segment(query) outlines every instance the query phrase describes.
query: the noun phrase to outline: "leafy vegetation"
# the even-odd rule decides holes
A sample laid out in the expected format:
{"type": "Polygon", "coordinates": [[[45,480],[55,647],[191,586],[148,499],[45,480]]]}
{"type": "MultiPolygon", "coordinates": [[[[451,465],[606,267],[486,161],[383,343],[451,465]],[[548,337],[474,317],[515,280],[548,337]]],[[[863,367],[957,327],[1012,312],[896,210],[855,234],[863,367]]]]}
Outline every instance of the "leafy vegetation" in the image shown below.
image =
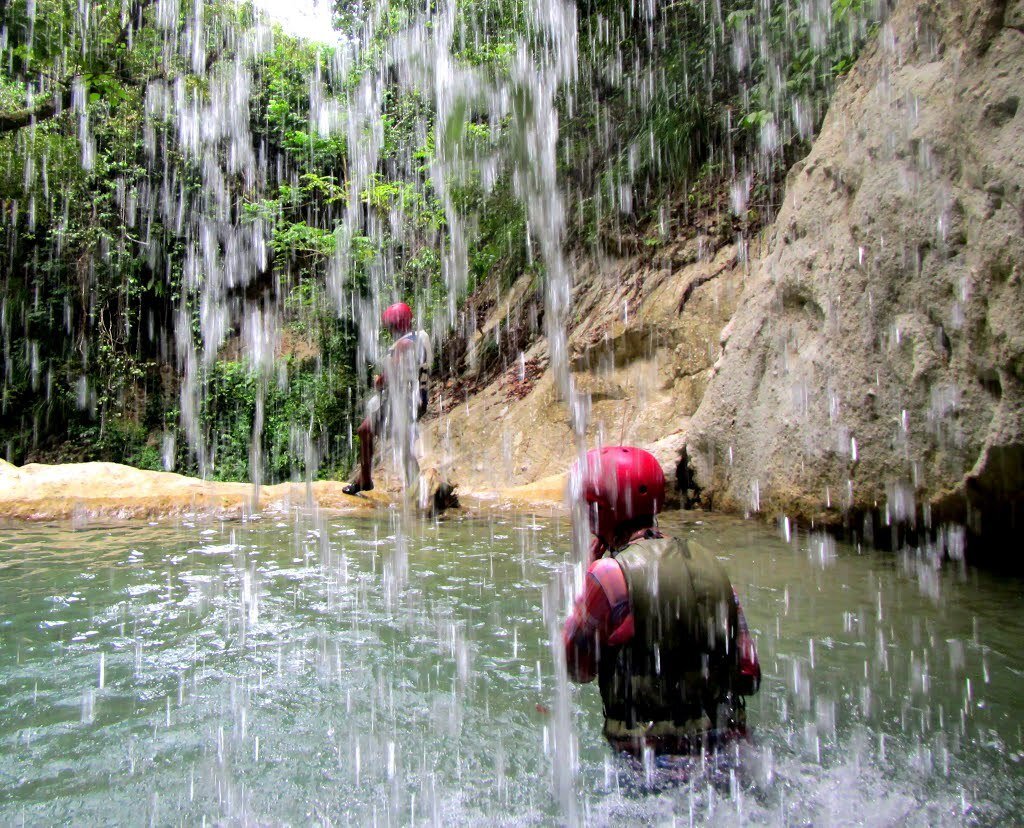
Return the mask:
{"type": "MultiPolygon", "coordinates": [[[[384,75],[381,150],[368,184],[354,191],[345,129],[323,134],[311,124],[310,103],[317,83],[341,99],[354,95],[396,34],[425,6],[397,0],[379,18],[374,39],[345,73],[328,71],[338,56],[330,46],[300,42],[277,30],[266,48],[245,50],[255,37],[253,10],[227,2],[205,2],[201,26],[188,3],[101,0],[83,5],[65,0],[1,0],[0,5],[0,262],[0,454],[13,461],[106,459],[235,479],[344,474],[352,459],[350,435],[365,378],[357,367],[358,322],[328,294],[328,272],[338,256],[350,263],[350,287],[364,293],[373,275],[386,295],[411,297],[429,320],[449,305],[442,254],[449,241],[446,211],[432,178],[440,141],[474,159],[517,139],[507,122],[493,123],[468,106],[439,130],[430,99],[384,75]],[[198,287],[211,277],[197,261],[187,217],[211,199],[209,174],[154,89],[178,106],[215,96],[214,76],[243,64],[252,71],[247,130],[260,171],[252,181],[230,165],[239,148],[226,140],[218,148],[230,220],[267,230],[267,265],[222,296],[230,307],[271,305],[280,310],[280,343],[275,370],[242,359],[240,324],[232,324],[209,357],[192,366],[182,341],[203,339],[205,312],[198,287]],[[350,232],[341,226],[346,206],[356,202],[382,219],[350,232]],[[212,462],[201,464],[182,425],[191,416],[212,462]],[[182,412],[182,388],[191,381],[202,389],[196,412],[182,412]]],[[[585,248],[628,233],[644,238],[640,250],[658,246],[702,212],[728,213],[727,182],[749,181],[741,222],[749,229],[771,216],[778,174],[807,146],[838,76],[848,71],[876,13],[861,0],[832,0],[831,6],[690,0],[661,4],[583,0],[578,4],[579,76],[561,98],[561,175],[576,245],[585,248]]],[[[448,195],[470,225],[469,290],[501,291],[523,273],[542,274],[510,169],[472,170],[448,195]]],[[[457,3],[456,58],[493,75],[511,72],[520,47],[544,48],[525,4],[503,0],[452,0],[457,3]]],[[[358,32],[374,5],[337,2],[337,25],[358,32]]],[[[518,349],[494,346],[491,362],[503,369],[518,349]]],[[[459,367],[462,349],[444,349],[446,367],[459,367]]]]}
{"type": "MultiPolygon", "coordinates": [[[[727,0],[713,5],[700,0],[625,6],[617,0],[587,0],[581,4],[580,45],[582,83],[578,84],[577,114],[566,121],[566,175],[577,205],[577,241],[593,244],[610,232],[633,231],[655,245],[688,228],[703,211],[731,212],[727,197],[718,194],[709,204],[706,194],[727,192],[729,183],[749,179],[747,207],[762,221],[770,219],[779,200],[778,183],[791,163],[805,152],[822,119],[838,77],[848,71],[882,9],[861,0],[842,0],[804,5],[751,3],[747,0],[727,0]]],[[[757,230],[757,220],[746,231],[757,230]]]]}

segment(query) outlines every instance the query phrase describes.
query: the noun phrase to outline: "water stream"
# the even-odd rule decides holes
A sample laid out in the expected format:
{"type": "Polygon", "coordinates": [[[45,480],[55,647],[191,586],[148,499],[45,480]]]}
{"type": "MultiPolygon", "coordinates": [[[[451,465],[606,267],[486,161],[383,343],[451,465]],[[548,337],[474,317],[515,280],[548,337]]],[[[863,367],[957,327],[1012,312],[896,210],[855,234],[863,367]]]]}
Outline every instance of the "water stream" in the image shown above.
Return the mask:
{"type": "Polygon", "coordinates": [[[955,566],[937,569],[928,560],[862,551],[801,533],[787,541],[758,523],[687,513],[671,515],[662,524],[715,548],[730,571],[757,639],[766,680],[749,707],[757,744],[740,754],[694,769],[681,785],[663,785],[614,759],[600,737],[601,709],[595,685],[571,689],[568,708],[578,772],[565,774],[566,751],[553,749],[558,686],[548,633],[566,611],[564,584],[574,570],[565,517],[499,513],[489,517],[406,523],[394,509],[363,518],[307,514],[230,523],[204,521],[82,529],[36,526],[5,531],[0,546],[0,818],[3,824],[106,823],[131,824],[536,824],[562,821],[865,824],[994,823],[1013,818],[1024,789],[1022,735],[1020,583],[955,566]],[[557,791],[559,775],[571,781],[569,802],[557,791]]]}

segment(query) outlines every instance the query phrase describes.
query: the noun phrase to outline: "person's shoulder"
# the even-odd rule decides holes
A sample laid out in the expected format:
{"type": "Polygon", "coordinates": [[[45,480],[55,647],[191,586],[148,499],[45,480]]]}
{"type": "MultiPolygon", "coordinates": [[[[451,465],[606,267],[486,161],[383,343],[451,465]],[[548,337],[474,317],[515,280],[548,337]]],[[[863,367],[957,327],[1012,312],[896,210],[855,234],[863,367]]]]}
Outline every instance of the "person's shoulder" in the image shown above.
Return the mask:
{"type": "Polygon", "coordinates": [[[621,569],[618,563],[611,557],[602,557],[592,562],[589,566],[587,571],[588,575],[592,575],[599,580],[610,577],[617,577],[621,576],[621,569]]]}
{"type": "Polygon", "coordinates": [[[623,571],[614,558],[605,557],[593,562],[588,569],[588,576],[594,580],[604,593],[610,606],[614,606],[628,596],[628,586],[623,571]]]}

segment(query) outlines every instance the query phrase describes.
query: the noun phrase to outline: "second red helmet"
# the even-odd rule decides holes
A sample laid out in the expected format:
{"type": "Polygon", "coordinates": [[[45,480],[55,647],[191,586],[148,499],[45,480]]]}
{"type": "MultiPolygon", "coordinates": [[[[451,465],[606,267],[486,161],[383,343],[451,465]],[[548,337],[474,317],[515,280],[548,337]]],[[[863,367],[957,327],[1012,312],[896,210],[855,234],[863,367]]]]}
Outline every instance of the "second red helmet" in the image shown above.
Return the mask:
{"type": "Polygon", "coordinates": [[[403,302],[393,304],[384,310],[382,317],[382,325],[393,333],[406,333],[412,329],[412,323],[413,317],[411,307],[403,302]]]}

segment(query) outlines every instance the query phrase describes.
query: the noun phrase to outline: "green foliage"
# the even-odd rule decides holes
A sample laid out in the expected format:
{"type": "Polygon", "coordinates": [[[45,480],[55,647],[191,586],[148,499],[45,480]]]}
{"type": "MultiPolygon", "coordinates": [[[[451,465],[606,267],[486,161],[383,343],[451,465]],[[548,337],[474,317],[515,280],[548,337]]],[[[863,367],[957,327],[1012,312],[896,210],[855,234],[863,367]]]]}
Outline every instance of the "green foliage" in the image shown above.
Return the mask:
{"type": "MultiPolygon", "coordinates": [[[[176,170],[171,189],[187,198],[198,192],[200,177],[169,141],[162,146],[161,167],[154,168],[146,150],[144,88],[157,72],[202,94],[207,79],[191,74],[191,64],[163,52],[163,31],[155,24],[156,3],[91,2],[88,32],[78,25],[79,6],[54,0],[36,0],[35,21],[29,14],[29,0],[17,0],[0,8],[8,39],[0,67],[0,115],[14,114],[27,106],[26,89],[50,88],[37,102],[67,94],[63,114],[42,114],[33,129],[8,129],[0,134],[0,203],[9,222],[0,238],[3,348],[0,447],[10,460],[113,460],[149,468],[159,467],[162,434],[178,429],[177,399],[180,381],[173,349],[174,315],[182,298],[182,243],[175,228],[139,211],[143,192],[159,192],[166,169],[176,170]],[[70,110],[70,89],[81,83],[92,140],[88,165],[84,165],[77,113],[70,110]]],[[[344,183],[345,145],[342,138],[309,134],[309,77],[331,55],[328,49],[279,35],[271,52],[260,57],[252,108],[254,135],[295,177],[269,192],[254,192],[244,206],[245,217],[270,224],[276,270],[286,286],[323,278],[323,268],[336,245],[332,216],[347,195],[344,183]]],[[[337,445],[337,435],[347,435],[350,393],[354,344],[319,292],[314,303],[299,303],[285,323],[311,340],[320,358],[288,362],[288,393],[270,382],[266,393],[269,475],[280,475],[300,462],[285,436],[289,419],[309,427],[311,410],[323,452],[322,473],[346,466],[349,447],[337,445]]],[[[232,369],[217,369],[208,378],[213,388],[202,400],[207,427],[225,427],[218,476],[247,478],[253,383],[232,369]]],[[[205,3],[206,66],[233,58],[226,29],[244,22],[249,12],[233,4],[205,3]]],[[[177,468],[195,472],[195,461],[179,433],[177,468]]],[[[187,307],[196,321],[199,308],[187,307]]]]}
{"type": "Polygon", "coordinates": [[[772,119],[772,113],[766,110],[757,110],[748,112],[740,119],[738,126],[742,129],[757,130],[770,123],[772,119]]]}
{"type": "MultiPolygon", "coordinates": [[[[734,10],[727,19],[727,27],[738,32],[750,27],[752,37],[758,37],[765,43],[772,64],[763,63],[764,50],[758,51],[752,58],[751,74],[758,84],[757,99],[769,110],[774,103],[774,116],[778,118],[788,114],[791,98],[803,97],[805,104],[820,105],[827,102],[835,77],[851,69],[870,27],[860,29],[859,22],[867,15],[867,0],[831,0],[831,28],[826,30],[824,44],[815,41],[822,36],[812,34],[812,26],[806,19],[777,4],[767,16],[761,15],[753,8],[734,10]],[[783,96],[773,87],[771,68],[775,66],[781,67],[783,96]]],[[[764,108],[747,114],[764,113],[764,108]]]]}
{"type": "Polygon", "coordinates": [[[304,254],[311,256],[327,257],[333,252],[335,244],[335,237],[332,231],[310,226],[303,222],[293,222],[275,230],[272,245],[276,252],[294,255],[304,254]]]}
{"type": "Polygon", "coordinates": [[[307,471],[307,440],[315,447],[318,476],[338,476],[351,468],[350,446],[340,436],[345,435],[351,415],[347,390],[353,379],[345,372],[319,371],[288,357],[280,367],[280,379],[263,377],[244,362],[218,361],[213,365],[207,378],[208,395],[204,398],[201,414],[203,426],[214,442],[213,479],[238,480],[252,479],[250,448],[259,397],[263,400],[263,428],[259,442],[263,459],[262,475],[265,482],[302,479],[307,471]]]}
{"type": "MultiPolygon", "coordinates": [[[[751,4],[750,0],[725,0],[711,6],[701,0],[686,0],[658,6],[649,20],[643,3],[625,7],[616,0],[583,0],[577,6],[580,16],[581,82],[574,87],[573,113],[563,120],[562,175],[571,185],[578,240],[594,243],[605,231],[646,225],[661,226],[666,214],[681,209],[686,222],[693,199],[680,197],[699,181],[701,209],[721,207],[720,201],[703,201],[706,194],[728,192],[706,176],[731,176],[743,168],[757,170],[758,180],[775,180],[799,152],[823,116],[837,76],[849,70],[871,26],[864,24],[874,7],[863,0],[832,0],[831,15],[818,4],[751,4]]],[[[774,200],[769,193],[761,208],[769,211],[774,200]]]]}

